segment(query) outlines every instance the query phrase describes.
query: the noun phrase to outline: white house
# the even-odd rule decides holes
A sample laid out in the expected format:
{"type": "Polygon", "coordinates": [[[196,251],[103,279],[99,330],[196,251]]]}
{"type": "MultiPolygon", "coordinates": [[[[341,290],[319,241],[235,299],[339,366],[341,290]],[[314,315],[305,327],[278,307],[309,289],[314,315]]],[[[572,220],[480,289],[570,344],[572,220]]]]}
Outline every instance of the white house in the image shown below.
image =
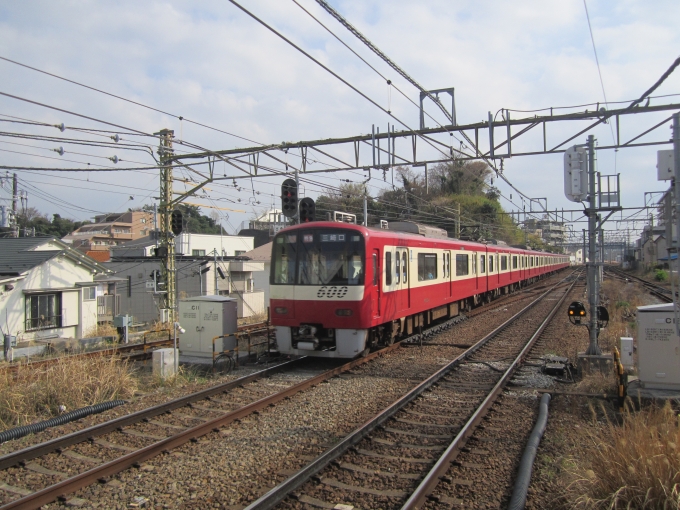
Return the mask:
{"type": "Polygon", "coordinates": [[[101,293],[101,283],[94,280],[95,275],[110,274],[109,270],[91,258],[57,239],[41,237],[0,238],[0,329],[5,336],[16,337],[17,342],[73,337],[78,339],[88,330],[96,326],[98,319],[98,287],[101,293]]]}

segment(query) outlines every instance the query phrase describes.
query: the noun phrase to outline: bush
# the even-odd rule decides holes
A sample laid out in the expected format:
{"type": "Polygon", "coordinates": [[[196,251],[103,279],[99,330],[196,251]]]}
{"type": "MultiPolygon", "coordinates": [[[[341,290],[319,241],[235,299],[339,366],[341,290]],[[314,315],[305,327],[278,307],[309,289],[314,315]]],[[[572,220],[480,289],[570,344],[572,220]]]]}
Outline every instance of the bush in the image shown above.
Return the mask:
{"type": "Polygon", "coordinates": [[[654,276],[657,281],[663,281],[667,280],[668,276],[668,275],[665,271],[661,269],[657,269],[655,272],[655,276],[654,276]]]}
{"type": "Polygon", "coordinates": [[[581,461],[574,470],[575,479],[569,488],[572,497],[573,507],[593,509],[676,509],[680,507],[680,423],[668,402],[663,408],[653,407],[635,413],[628,406],[620,425],[607,420],[604,424],[598,423],[593,432],[588,433],[581,461]]]}

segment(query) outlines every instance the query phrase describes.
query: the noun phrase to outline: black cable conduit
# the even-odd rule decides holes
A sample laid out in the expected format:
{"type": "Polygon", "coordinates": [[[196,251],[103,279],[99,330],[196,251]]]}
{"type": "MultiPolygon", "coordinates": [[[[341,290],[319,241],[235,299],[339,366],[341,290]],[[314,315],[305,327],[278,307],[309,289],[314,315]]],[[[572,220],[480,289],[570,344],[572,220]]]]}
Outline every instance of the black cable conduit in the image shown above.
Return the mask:
{"type": "Polygon", "coordinates": [[[542,396],[539,408],[539,414],[524,451],[519,467],[518,472],[508,510],[523,510],[525,507],[528,488],[530,484],[534,461],[537,453],[537,449],[544,433],[547,423],[549,410],[548,409],[551,396],[548,392],[542,396]]]}
{"type": "Polygon", "coordinates": [[[100,413],[121,405],[125,404],[126,400],[113,400],[78,409],[47,420],[27,425],[14,428],[0,432],[0,444],[10,440],[17,439],[32,433],[40,432],[48,428],[62,425],[83,418],[92,414],[100,413]]]}

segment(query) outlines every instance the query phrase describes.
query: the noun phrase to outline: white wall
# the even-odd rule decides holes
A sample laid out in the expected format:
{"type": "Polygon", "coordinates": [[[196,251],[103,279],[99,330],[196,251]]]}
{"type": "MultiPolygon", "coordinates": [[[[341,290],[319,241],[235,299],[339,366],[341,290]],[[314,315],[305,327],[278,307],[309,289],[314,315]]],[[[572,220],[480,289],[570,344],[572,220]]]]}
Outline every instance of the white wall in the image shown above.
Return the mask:
{"type": "Polygon", "coordinates": [[[210,255],[216,249],[218,256],[235,256],[235,251],[244,252],[251,251],[254,247],[254,237],[232,236],[228,236],[182,233],[175,239],[176,247],[176,253],[191,256],[193,250],[204,250],[206,255],[210,255]]]}

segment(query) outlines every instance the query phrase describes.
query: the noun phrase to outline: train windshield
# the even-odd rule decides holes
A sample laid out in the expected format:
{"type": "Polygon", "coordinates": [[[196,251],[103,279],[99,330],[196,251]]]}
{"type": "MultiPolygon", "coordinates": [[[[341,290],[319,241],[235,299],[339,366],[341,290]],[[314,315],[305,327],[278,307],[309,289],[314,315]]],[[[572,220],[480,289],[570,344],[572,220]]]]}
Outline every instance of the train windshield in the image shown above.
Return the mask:
{"type": "Polygon", "coordinates": [[[356,230],[332,229],[308,229],[279,234],[274,241],[272,272],[272,284],[307,285],[363,285],[364,281],[365,250],[363,237],[356,230]]]}

